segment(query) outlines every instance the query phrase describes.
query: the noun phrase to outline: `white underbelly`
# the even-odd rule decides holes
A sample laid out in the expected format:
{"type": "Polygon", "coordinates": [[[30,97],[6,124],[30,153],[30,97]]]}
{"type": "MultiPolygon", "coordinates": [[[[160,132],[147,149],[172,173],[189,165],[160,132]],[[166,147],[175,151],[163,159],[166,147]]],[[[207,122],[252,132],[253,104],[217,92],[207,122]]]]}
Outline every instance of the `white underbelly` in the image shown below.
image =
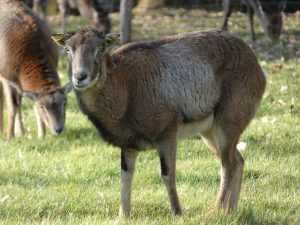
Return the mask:
{"type": "Polygon", "coordinates": [[[212,128],[213,121],[214,117],[212,113],[210,116],[209,116],[205,119],[204,120],[190,123],[181,125],[178,130],[178,138],[181,139],[189,137],[198,136],[200,136],[203,132],[212,128]]]}

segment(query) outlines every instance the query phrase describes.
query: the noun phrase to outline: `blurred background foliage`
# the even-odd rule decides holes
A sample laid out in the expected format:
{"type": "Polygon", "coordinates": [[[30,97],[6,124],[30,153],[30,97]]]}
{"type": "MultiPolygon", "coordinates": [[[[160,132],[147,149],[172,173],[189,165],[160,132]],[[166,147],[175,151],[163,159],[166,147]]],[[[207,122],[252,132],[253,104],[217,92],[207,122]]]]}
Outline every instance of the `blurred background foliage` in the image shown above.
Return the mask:
{"type": "MultiPolygon", "coordinates": [[[[146,11],[152,9],[163,7],[173,7],[196,8],[201,8],[210,10],[221,11],[222,9],[222,0],[132,0],[135,10],[142,11],[146,11]]],[[[300,0],[288,0],[285,11],[290,12],[294,12],[300,9],[300,0]]],[[[55,14],[59,12],[56,0],[50,0],[50,3],[47,11],[51,14],[55,14]]],[[[110,6],[112,5],[111,11],[118,11],[120,4],[120,0],[106,0],[110,6]]],[[[245,10],[241,0],[232,0],[232,3],[235,10],[245,10]]]]}

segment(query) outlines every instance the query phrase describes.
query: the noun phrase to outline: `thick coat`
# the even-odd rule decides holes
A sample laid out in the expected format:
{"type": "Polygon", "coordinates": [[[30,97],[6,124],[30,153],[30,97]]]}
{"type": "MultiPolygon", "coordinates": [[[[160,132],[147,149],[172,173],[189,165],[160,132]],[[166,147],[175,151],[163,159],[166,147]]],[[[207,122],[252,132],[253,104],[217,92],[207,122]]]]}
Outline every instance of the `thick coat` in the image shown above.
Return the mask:
{"type": "Polygon", "coordinates": [[[22,94],[34,100],[40,138],[44,136],[44,123],[48,125],[53,133],[57,134],[62,132],[64,128],[65,114],[66,94],[70,89],[60,87],[60,82],[56,68],[58,61],[57,49],[50,36],[51,32],[47,25],[43,20],[39,19],[37,15],[23,3],[16,0],[2,0],[0,7],[0,78],[3,83],[9,111],[9,121],[7,138],[14,136],[14,126],[16,116],[17,122],[22,134],[24,131],[21,119],[20,109],[22,94]]]}
{"type": "Polygon", "coordinates": [[[136,158],[139,151],[155,147],[160,157],[162,178],[167,188],[173,214],[181,215],[181,209],[175,183],[176,147],[178,138],[194,135],[201,135],[209,147],[221,161],[221,183],[217,203],[227,211],[237,208],[243,172],[243,159],[236,148],[240,136],[254,115],[264,92],[266,82],[264,74],[255,56],[249,47],[239,38],[229,33],[222,31],[208,31],[188,33],[155,41],[129,44],[119,48],[109,55],[108,50],[116,35],[110,34],[104,35],[95,30],[88,28],[64,35],[58,35],[53,38],[67,50],[70,62],[69,75],[74,87],[80,109],[98,129],[102,137],[108,142],[121,148],[121,176],[122,184],[120,214],[129,217],[131,208],[130,200],[132,179],[136,158]]]}

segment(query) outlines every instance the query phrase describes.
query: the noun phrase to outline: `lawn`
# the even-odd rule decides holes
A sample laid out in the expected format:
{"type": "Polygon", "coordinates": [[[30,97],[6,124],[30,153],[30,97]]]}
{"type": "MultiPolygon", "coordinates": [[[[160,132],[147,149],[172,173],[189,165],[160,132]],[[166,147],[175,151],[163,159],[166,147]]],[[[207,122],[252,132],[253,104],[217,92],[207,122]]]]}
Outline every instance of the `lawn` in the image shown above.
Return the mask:
{"type": "MultiPolygon", "coordinates": [[[[24,100],[23,111],[25,126],[30,133],[25,137],[17,137],[8,141],[1,134],[0,143],[0,224],[163,224],[240,224],[245,225],[266,224],[300,224],[300,122],[299,118],[300,112],[299,98],[300,94],[300,14],[284,16],[284,29],[279,42],[273,44],[265,38],[259,26],[256,27],[258,41],[254,45],[250,40],[246,16],[236,12],[230,20],[229,29],[251,45],[268,77],[268,83],[263,100],[254,120],[243,134],[240,141],[247,145],[241,152],[245,160],[245,169],[238,211],[227,215],[215,209],[215,201],[219,185],[219,175],[220,163],[206,147],[201,140],[196,138],[180,141],[177,160],[177,188],[184,212],[183,217],[175,218],[171,215],[166,190],[160,178],[160,165],[155,150],[141,154],[137,162],[132,195],[132,217],[129,221],[118,218],[120,183],[120,151],[102,141],[96,130],[85,117],[79,112],[73,91],[69,96],[66,123],[67,128],[64,134],[58,137],[54,137],[48,134],[44,140],[38,140],[32,104],[29,100],[24,100]]],[[[151,39],[174,34],[201,29],[208,29],[221,26],[222,14],[200,10],[171,9],[151,10],[145,16],[135,15],[133,22],[133,40],[151,39]]],[[[68,31],[86,23],[79,18],[70,17],[68,21],[68,31]]],[[[62,55],[58,70],[62,76],[62,83],[66,83],[66,59],[62,55]]],[[[51,17],[49,21],[55,32],[59,31],[59,17],[51,17]]],[[[112,14],[113,32],[118,30],[118,14],[112,14]]]]}

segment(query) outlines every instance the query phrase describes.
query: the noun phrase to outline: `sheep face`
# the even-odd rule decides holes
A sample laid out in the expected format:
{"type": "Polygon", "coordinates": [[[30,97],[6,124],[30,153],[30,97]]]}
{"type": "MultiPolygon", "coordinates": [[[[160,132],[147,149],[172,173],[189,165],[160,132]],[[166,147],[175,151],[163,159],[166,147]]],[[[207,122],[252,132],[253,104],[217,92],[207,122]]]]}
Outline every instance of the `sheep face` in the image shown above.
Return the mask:
{"type": "Polygon", "coordinates": [[[94,85],[99,79],[105,80],[105,72],[102,67],[104,58],[103,56],[109,45],[114,42],[114,38],[120,36],[116,34],[104,34],[94,29],[84,28],[75,33],[69,33],[62,35],[57,34],[52,36],[55,42],[59,44],[64,47],[67,53],[69,61],[69,76],[75,90],[78,91],[83,91],[94,85]]]}
{"type": "Polygon", "coordinates": [[[26,97],[32,100],[34,104],[35,111],[38,117],[40,117],[41,121],[48,126],[52,134],[57,135],[61,134],[64,130],[65,118],[66,107],[67,101],[67,95],[72,89],[72,85],[68,83],[65,87],[52,90],[47,93],[42,95],[38,93],[24,91],[23,94],[26,97]]]}

